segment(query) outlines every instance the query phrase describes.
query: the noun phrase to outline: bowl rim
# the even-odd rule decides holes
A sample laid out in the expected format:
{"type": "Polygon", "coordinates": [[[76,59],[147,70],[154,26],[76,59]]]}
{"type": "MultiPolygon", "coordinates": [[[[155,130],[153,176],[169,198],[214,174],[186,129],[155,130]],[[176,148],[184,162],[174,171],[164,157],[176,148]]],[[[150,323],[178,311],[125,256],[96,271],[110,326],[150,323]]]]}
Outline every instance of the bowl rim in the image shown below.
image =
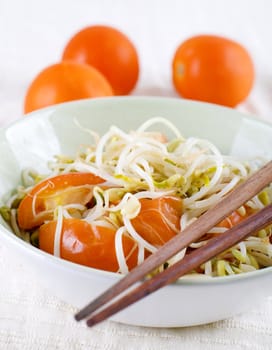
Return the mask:
{"type": "MultiPolygon", "coordinates": [[[[123,101],[133,101],[137,103],[141,103],[147,101],[155,103],[163,101],[167,103],[171,103],[192,104],[219,110],[225,109],[234,114],[241,119],[243,118],[251,120],[258,124],[263,125],[272,129],[272,124],[264,120],[258,119],[252,114],[246,114],[240,111],[228,107],[205,102],[197,101],[175,97],[153,96],[114,96],[108,97],[90,98],[66,102],[40,109],[26,114],[23,118],[15,120],[1,128],[0,131],[5,132],[14,125],[25,123],[26,119],[33,119],[42,118],[49,113],[65,107],[87,104],[105,103],[119,103],[123,101]]],[[[0,236],[0,240],[4,241],[6,239],[12,244],[14,244],[27,253],[27,249],[37,259],[47,259],[51,264],[59,266],[67,270],[86,275],[91,274],[100,278],[106,278],[116,282],[125,276],[114,272],[101,270],[71,262],[52,255],[41,250],[24,241],[18,237],[0,223],[0,229],[6,233],[0,236]]],[[[244,273],[218,277],[213,277],[198,275],[184,276],[166,287],[188,286],[192,285],[196,286],[201,285],[219,285],[233,283],[261,277],[272,273],[272,266],[244,273]]]]}
{"type": "Polygon", "coordinates": [[[247,113],[237,109],[222,105],[211,103],[210,102],[193,100],[185,98],[170,96],[157,96],[136,95],[132,95],[128,96],[112,96],[89,98],[85,98],[78,100],[64,102],[42,108],[28,113],[23,115],[20,119],[16,119],[7,124],[0,128],[0,132],[2,130],[4,131],[17,124],[24,123],[26,119],[32,119],[43,118],[45,113],[46,114],[57,109],[65,108],[71,106],[86,104],[115,103],[122,103],[128,101],[136,101],[137,103],[149,101],[148,102],[160,103],[162,101],[164,103],[178,103],[178,104],[202,106],[208,108],[228,111],[228,112],[232,114],[236,114],[236,117],[242,119],[244,118],[252,120],[258,124],[265,125],[271,128],[272,127],[272,123],[262,119],[256,114],[251,113],[247,113]]]}

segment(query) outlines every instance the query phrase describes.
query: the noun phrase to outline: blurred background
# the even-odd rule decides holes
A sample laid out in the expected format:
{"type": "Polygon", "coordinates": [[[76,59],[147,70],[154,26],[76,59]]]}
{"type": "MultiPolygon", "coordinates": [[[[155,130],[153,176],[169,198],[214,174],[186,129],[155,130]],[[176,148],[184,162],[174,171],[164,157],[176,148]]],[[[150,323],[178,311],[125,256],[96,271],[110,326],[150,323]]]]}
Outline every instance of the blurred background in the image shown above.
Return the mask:
{"type": "Polygon", "coordinates": [[[137,48],[141,65],[140,78],[136,87],[132,94],[140,95],[176,96],[171,80],[171,61],[176,48],[182,41],[195,34],[219,34],[238,41],[248,49],[254,61],[256,72],[256,79],[254,87],[248,99],[237,108],[243,111],[258,115],[262,118],[272,122],[271,108],[272,104],[272,66],[271,59],[272,53],[271,24],[272,2],[268,0],[249,1],[245,0],[189,0],[76,0],[48,0],[44,1],[34,0],[0,0],[0,124],[5,125],[22,116],[23,101],[27,87],[40,70],[47,66],[60,60],[61,55],[65,45],[72,35],[86,26],[94,24],[104,24],[113,26],[121,30],[130,38],[137,48]]]}

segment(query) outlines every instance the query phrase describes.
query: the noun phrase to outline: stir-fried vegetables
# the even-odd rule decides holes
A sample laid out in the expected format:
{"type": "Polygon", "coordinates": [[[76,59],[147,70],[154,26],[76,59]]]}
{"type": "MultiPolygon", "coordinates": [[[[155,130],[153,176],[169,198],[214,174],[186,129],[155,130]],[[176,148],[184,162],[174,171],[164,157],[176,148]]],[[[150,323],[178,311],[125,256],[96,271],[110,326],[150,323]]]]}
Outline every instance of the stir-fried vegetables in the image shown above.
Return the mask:
{"type": "MultiPolygon", "coordinates": [[[[37,173],[31,169],[23,171],[22,182],[0,210],[3,219],[10,224],[15,234],[51,254],[76,263],[96,268],[115,272],[126,273],[177,234],[181,234],[184,229],[243,181],[257,168],[254,162],[242,162],[231,157],[222,155],[216,147],[209,141],[193,137],[185,139],[173,124],[162,118],[153,118],[144,123],[135,131],[127,133],[113,125],[106,134],[99,137],[93,132],[94,142],[82,148],[74,158],[59,154],[54,162],[49,162],[50,174],[46,176],[37,173]],[[146,130],[155,124],[161,124],[173,134],[173,138],[168,140],[163,132],[146,130]]],[[[194,273],[212,276],[222,276],[246,272],[272,265],[271,227],[262,230],[208,262],[199,267],[194,273]]],[[[161,268],[166,268],[192,250],[204,245],[215,236],[220,234],[271,202],[272,188],[269,186],[203,236],[199,241],[195,242],[164,264],[161,268]]]]}

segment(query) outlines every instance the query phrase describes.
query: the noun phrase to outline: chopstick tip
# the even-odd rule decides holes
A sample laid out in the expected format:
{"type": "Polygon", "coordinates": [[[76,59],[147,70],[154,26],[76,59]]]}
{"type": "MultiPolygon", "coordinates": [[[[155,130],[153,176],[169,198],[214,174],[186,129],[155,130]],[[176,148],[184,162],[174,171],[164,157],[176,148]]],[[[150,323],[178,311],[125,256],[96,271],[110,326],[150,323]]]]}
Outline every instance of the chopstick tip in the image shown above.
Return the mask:
{"type": "Polygon", "coordinates": [[[92,327],[96,325],[98,322],[93,318],[89,318],[86,322],[86,323],[88,327],[92,327]]]}
{"type": "Polygon", "coordinates": [[[79,311],[79,312],[74,315],[74,319],[79,322],[79,321],[83,320],[84,316],[83,314],[82,316],[82,312],[79,311]]]}

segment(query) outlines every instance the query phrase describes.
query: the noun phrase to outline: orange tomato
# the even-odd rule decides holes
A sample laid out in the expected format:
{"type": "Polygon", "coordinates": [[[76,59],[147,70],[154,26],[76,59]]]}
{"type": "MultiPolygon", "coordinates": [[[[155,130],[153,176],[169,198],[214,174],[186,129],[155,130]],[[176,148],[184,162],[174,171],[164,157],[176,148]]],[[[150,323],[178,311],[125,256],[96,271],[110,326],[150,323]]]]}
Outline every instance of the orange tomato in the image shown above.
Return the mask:
{"type": "Polygon", "coordinates": [[[173,58],[172,65],[172,78],[175,88],[180,95],[186,98],[214,103],[231,107],[235,106],[246,99],[252,88],[254,80],[254,68],[252,60],[248,52],[243,46],[236,42],[222,37],[210,35],[199,35],[191,38],[182,43],[177,49],[173,58]]]}
{"type": "Polygon", "coordinates": [[[62,60],[70,60],[81,63],[86,63],[98,69],[109,81],[116,95],[123,95],[127,94],[135,87],[139,74],[139,62],[136,49],[127,36],[114,28],[107,26],[98,25],[85,28],[74,35],[68,43],[64,50],[62,60]]]}
{"type": "MultiPolygon", "coordinates": [[[[72,218],[74,219],[63,219],[62,231],[60,241],[60,257],[67,260],[83,265],[99,269],[115,272],[119,271],[119,267],[115,251],[115,230],[106,227],[90,225],[89,223],[83,220],[72,218]]],[[[54,252],[54,242],[56,226],[56,221],[51,221],[41,226],[39,230],[39,248],[51,254],[54,252]]],[[[125,257],[127,257],[127,264],[130,270],[137,265],[137,260],[138,248],[135,249],[135,243],[129,236],[123,236],[122,240],[125,257]]]]}
{"type": "Polygon", "coordinates": [[[53,210],[59,205],[66,205],[70,203],[86,204],[92,199],[92,186],[85,186],[88,185],[93,185],[103,183],[103,179],[90,173],[76,173],[72,173],[59,175],[45,180],[36,185],[23,199],[20,203],[18,209],[18,224],[21,229],[30,229],[40,225],[46,220],[53,220],[53,210]]]}
{"type": "Polygon", "coordinates": [[[140,199],[141,207],[140,213],[135,218],[131,220],[131,222],[136,231],[147,241],[152,244],[156,246],[160,246],[175,236],[180,229],[180,219],[182,212],[182,200],[177,197],[166,196],[158,198],[154,199],[140,199]]]}
{"type": "Polygon", "coordinates": [[[217,225],[215,226],[220,227],[231,228],[241,222],[253,213],[252,209],[246,208],[246,212],[245,215],[241,215],[237,210],[235,211],[217,225]]]}
{"type": "Polygon", "coordinates": [[[25,97],[24,108],[24,112],[27,113],[40,108],[68,101],[94,97],[108,96],[112,96],[113,94],[112,88],[104,76],[94,68],[88,65],[71,62],[61,62],[48,67],[38,74],[29,87],[25,97]]]}

